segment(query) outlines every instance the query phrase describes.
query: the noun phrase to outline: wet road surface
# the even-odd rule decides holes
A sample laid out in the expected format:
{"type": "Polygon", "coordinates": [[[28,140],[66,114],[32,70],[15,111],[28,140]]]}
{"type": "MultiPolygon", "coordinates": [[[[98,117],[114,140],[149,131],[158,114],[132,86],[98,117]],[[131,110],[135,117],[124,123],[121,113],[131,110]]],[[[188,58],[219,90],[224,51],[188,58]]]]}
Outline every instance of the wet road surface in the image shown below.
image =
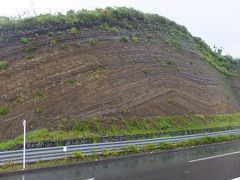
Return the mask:
{"type": "Polygon", "coordinates": [[[231,180],[240,177],[240,141],[238,142],[221,144],[183,150],[152,154],[141,156],[122,158],[115,160],[98,162],[94,162],[86,164],[47,170],[36,172],[31,172],[26,174],[2,177],[0,175],[0,180],[82,180],[88,179],[103,180],[170,180],[231,180]]]}

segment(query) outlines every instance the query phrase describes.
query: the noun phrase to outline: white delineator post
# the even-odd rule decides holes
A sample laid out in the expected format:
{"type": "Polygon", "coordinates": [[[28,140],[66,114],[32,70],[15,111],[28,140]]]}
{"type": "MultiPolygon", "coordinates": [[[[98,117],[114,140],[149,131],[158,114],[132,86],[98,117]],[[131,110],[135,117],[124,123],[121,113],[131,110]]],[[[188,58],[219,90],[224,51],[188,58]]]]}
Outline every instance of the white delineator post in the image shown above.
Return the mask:
{"type": "Polygon", "coordinates": [[[67,152],[67,146],[63,146],[63,152],[67,152]]]}
{"type": "Polygon", "coordinates": [[[21,170],[25,170],[25,153],[26,149],[25,151],[26,141],[26,120],[23,120],[24,136],[23,143],[23,169],[21,170]]]}

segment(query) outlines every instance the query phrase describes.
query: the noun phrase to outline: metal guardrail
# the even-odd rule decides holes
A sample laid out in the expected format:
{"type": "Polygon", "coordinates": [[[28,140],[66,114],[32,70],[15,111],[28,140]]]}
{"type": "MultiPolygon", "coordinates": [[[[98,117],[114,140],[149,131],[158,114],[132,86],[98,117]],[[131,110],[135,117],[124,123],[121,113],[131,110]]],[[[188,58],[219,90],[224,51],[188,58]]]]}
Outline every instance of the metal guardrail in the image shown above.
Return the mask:
{"type": "MultiPolygon", "coordinates": [[[[138,140],[125,141],[115,142],[102,143],[88,144],[77,145],[65,146],[53,147],[33,149],[27,149],[26,152],[26,162],[32,162],[50,160],[57,159],[61,159],[67,157],[69,157],[72,152],[79,151],[85,155],[90,155],[94,153],[96,153],[101,154],[102,150],[106,149],[109,150],[119,150],[126,146],[133,145],[140,146],[140,145],[156,143],[165,142],[175,142],[183,140],[194,139],[204,137],[221,135],[240,134],[240,129],[236,129],[238,130],[232,130],[217,132],[205,133],[189,135],[170,137],[158,138],[138,140]],[[67,151],[65,153],[64,151],[64,147],[65,147],[67,151]]],[[[14,163],[22,163],[23,157],[23,150],[16,150],[14,151],[6,151],[0,152],[0,166],[5,164],[8,160],[14,163]]]]}

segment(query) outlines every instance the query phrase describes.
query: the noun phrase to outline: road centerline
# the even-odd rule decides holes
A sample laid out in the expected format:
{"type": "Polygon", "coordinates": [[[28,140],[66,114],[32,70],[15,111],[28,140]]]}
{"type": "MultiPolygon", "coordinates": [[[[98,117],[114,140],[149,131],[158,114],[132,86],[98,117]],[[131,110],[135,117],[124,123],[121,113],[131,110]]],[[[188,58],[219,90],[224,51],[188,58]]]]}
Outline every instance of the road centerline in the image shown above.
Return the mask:
{"type": "Polygon", "coordinates": [[[188,161],[190,163],[201,161],[205,160],[212,159],[220,157],[228,156],[238,154],[240,154],[240,151],[235,152],[229,153],[219,155],[211,156],[203,158],[196,159],[188,161]]]}

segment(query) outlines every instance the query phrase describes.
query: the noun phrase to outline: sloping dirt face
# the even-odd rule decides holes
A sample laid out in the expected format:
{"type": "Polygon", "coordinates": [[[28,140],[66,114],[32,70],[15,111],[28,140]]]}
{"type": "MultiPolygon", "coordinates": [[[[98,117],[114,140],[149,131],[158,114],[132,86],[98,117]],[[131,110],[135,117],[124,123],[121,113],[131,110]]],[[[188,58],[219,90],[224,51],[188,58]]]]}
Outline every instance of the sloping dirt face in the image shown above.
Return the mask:
{"type": "Polygon", "coordinates": [[[159,115],[164,115],[198,113],[204,114],[219,113],[231,113],[239,110],[239,105],[232,89],[228,86],[228,82],[210,65],[204,61],[197,55],[181,49],[173,49],[160,40],[146,40],[140,36],[137,43],[119,41],[121,33],[117,36],[109,32],[103,32],[96,29],[83,30],[74,36],[66,35],[56,38],[58,44],[63,43],[69,45],[65,50],[57,47],[48,47],[47,38],[43,33],[34,38],[34,43],[38,47],[33,59],[26,59],[25,46],[13,40],[1,48],[1,57],[13,61],[7,69],[0,71],[0,105],[8,106],[9,112],[6,116],[0,116],[0,135],[1,139],[13,138],[20,133],[23,119],[27,119],[29,130],[42,128],[57,129],[60,121],[64,119],[95,117],[106,119],[116,116],[126,117],[131,116],[143,117],[159,115]],[[97,40],[96,46],[90,46],[87,41],[92,38],[97,40]],[[74,47],[76,41],[80,41],[81,47],[74,47]]]}

